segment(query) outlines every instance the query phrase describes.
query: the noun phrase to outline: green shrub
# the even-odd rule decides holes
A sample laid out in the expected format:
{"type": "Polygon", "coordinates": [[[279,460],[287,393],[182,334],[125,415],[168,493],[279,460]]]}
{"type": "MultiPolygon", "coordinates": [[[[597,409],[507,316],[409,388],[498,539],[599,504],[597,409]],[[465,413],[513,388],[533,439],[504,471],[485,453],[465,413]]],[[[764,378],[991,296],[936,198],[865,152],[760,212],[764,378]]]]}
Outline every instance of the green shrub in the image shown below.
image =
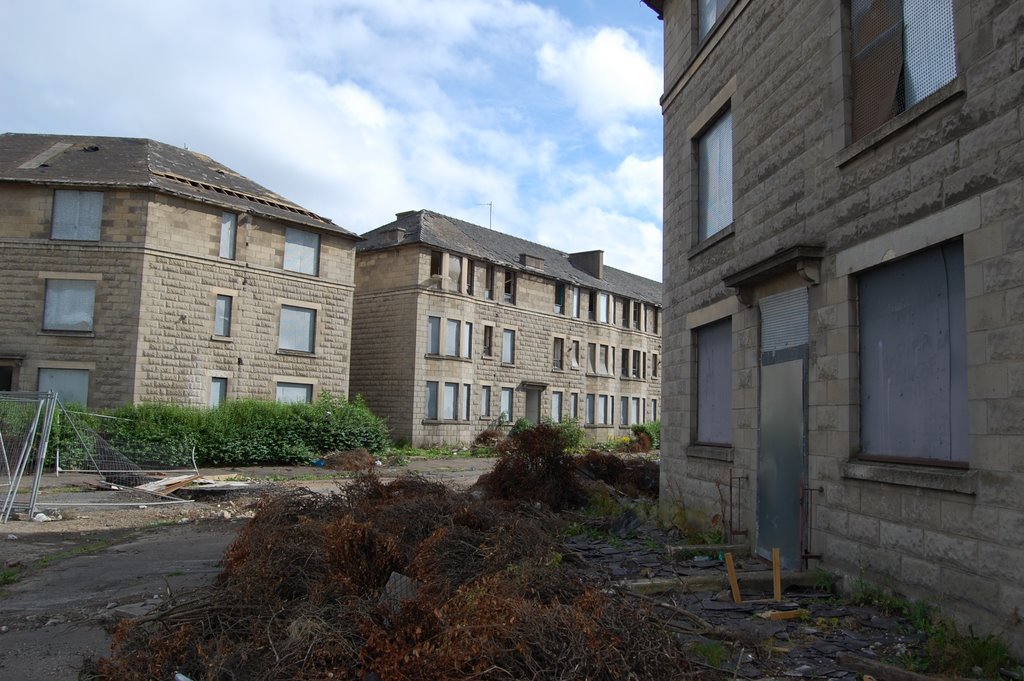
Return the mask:
{"type": "Polygon", "coordinates": [[[661,444],[660,437],[661,427],[660,420],[639,424],[634,424],[631,428],[634,437],[638,439],[642,433],[650,437],[651,447],[654,449],[660,449],[661,444]]]}

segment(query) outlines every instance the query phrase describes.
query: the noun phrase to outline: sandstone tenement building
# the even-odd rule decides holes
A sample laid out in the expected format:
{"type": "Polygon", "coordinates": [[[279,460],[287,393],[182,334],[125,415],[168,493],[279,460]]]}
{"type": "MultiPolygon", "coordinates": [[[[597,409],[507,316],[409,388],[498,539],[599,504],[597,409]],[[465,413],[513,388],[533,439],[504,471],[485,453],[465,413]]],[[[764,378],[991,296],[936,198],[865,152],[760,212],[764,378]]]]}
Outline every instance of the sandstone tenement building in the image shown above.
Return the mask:
{"type": "Polygon", "coordinates": [[[351,392],[361,394],[372,411],[388,419],[394,436],[416,443],[467,443],[494,421],[578,418],[593,440],[627,433],[630,425],[660,418],[661,283],[603,265],[602,251],[567,253],[426,210],[398,214],[395,221],[367,233],[357,248],[351,392]]]}
{"type": "Polygon", "coordinates": [[[1024,2],[1016,0],[645,0],[664,20],[665,363],[662,506],[693,523],[721,512],[735,537],[746,536],[762,557],[777,546],[790,567],[818,566],[892,587],[911,597],[930,599],[977,633],[997,633],[1024,653],[1024,108],[1024,2]],[[722,510],[718,488],[733,484],[735,506],[722,510]]]}
{"type": "Polygon", "coordinates": [[[0,390],[57,390],[63,400],[103,408],[128,402],[153,401],[215,405],[224,399],[244,397],[306,401],[321,390],[347,395],[356,235],[304,209],[201,154],[146,139],[8,133],[0,136],[0,287],[6,296],[0,315],[0,390]]]}

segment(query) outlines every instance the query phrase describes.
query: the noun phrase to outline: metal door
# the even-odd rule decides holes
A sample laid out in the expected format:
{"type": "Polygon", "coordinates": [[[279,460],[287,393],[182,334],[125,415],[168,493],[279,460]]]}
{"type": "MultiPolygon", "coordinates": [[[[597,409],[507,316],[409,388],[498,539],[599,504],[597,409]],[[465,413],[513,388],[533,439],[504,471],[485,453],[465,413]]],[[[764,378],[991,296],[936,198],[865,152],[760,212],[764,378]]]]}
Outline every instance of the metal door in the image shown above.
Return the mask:
{"type": "Polygon", "coordinates": [[[780,548],[782,565],[788,569],[799,569],[801,562],[801,498],[807,471],[806,425],[807,402],[807,288],[802,288],[766,297],[760,301],[761,323],[760,437],[757,474],[757,523],[756,551],[763,557],[770,557],[772,548],[780,548]]]}

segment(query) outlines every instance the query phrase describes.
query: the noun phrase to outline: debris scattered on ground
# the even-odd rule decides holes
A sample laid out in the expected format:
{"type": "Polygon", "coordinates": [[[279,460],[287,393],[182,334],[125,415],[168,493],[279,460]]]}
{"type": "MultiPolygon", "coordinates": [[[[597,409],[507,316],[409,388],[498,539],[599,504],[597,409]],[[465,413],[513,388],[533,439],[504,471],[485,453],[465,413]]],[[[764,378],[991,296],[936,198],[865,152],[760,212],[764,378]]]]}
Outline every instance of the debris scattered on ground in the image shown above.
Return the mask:
{"type": "Polygon", "coordinates": [[[322,456],[320,460],[324,468],[331,470],[348,471],[366,471],[371,469],[377,464],[376,459],[366,448],[358,448],[352,450],[328,453],[322,456]]]}

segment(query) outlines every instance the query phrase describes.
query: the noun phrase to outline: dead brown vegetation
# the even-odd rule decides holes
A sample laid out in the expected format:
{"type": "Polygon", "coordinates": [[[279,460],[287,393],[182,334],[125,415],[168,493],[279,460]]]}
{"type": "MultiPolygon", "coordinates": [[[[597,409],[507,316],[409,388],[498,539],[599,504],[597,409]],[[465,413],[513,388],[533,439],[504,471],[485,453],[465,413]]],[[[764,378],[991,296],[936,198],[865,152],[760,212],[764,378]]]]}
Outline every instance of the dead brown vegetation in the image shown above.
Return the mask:
{"type": "Polygon", "coordinates": [[[607,452],[591,451],[575,460],[580,472],[587,477],[604,482],[630,497],[644,496],[658,498],[659,482],[660,470],[658,462],[642,457],[621,456],[607,452]]]}

